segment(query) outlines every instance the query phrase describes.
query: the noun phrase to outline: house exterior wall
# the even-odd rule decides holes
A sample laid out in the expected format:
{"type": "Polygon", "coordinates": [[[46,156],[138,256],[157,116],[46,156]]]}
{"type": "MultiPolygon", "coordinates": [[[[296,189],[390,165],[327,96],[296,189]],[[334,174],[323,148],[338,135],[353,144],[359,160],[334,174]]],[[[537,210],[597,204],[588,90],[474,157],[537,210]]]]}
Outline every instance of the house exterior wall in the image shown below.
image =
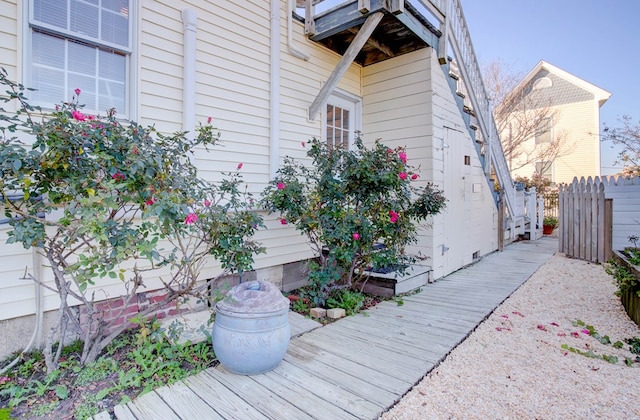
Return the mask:
{"type": "MultiPolygon", "coordinates": [[[[205,121],[210,116],[222,135],[222,147],[196,152],[196,163],[202,176],[211,180],[217,179],[221,173],[235,170],[238,163],[243,162],[242,173],[250,191],[257,195],[269,182],[270,126],[270,6],[268,1],[258,0],[240,5],[236,2],[220,2],[214,7],[203,8],[197,2],[149,1],[134,2],[138,16],[133,58],[137,65],[133,70],[132,83],[136,105],[133,113],[141,124],[153,124],[160,132],[169,133],[182,130],[183,24],[181,13],[184,8],[195,8],[197,13],[196,58],[196,121],[205,121]]],[[[287,43],[286,1],[282,1],[280,11],[280,100],[280,149],[278,153],[281,159],[287,155],[304,159],[306,151],[301,143],[313,137],[321,137],[322,114],[313,121],[308,120],[308,107],[340,59],[338,55],[307,40],[301,23],[293,21],[294,38],[297,46],[306,50],[311,57],[308,62],[290,55],[287,43]]],[[[0,295],[0,321],[35,313],[34,288],[32,282],[20,279],[25,272],[38,274],[46,281],[51,282],[50,273],[36,261],[31,250],[5,243],[9,226],[0,224],[0,275],[3,291],[0,295]]],[[[312,253],[304,238],[292,226],[282,226],[274,215],[265,215],[267,229],[258,233],[257,239],[267,246],[267,253],[257,256],[254,266],[264,278],[278,284],[282,279],[282,265],[311,257],[312,253]]],[[[27,24],[23,16],[23,5],[8,1],[0,8],[1,66],[7,69],[12,79],[22,82],[21,55],[21,35],[27,24]]],[[[360,66],[352,64],[337,88],[356,96],[361,96],[360,66]]],[[[100,295],[106,298],[117,296],[122,286],[116,281],[102,278],[100,295]]],[[[48,311],[58,307],[57,294],[43,289],[43,310],[48,311]]],[[[219,273],[218,264],[212,260],[203,273],[203,279],[219,273]]],[[[149,290],[160,287],[158,279],[146,281],[149,290]]]]}
{"type": "MultiPolygon", "coordinates": [[[[217,1],[204,7],[197,1],[142,0],[135,2],[137,21],[133,58],[132,84],[135,106],[132,113],[141,125],[153,124],[160,132],[169,133],[183,130],[183,34],[182,9],[193,8],[197,13],[195,122],[210,118],[221,133],[224,147],[197,151],[196,163],[205,179],[217,180],[221,172],[232,171],[242,162],[242,173],[250,191],[258,195],[268,183],[270,176],[270,129],[271,119],[270,28],[271,24],[269,2],[264,0],[236,1],[217,1]]],[[[412,165],[421,166],[421,182],[431,181],[447,191],[448,207],[444,214],[433,217],[432,227],[421,230],[420,242],[413,250],[429,258],[425,263],[433,267],[435,279],[441,277],[471,262],[474,251],[480,256],[497,249],[496,208],[480,162],[444,75],[430,48],[363,68],[353,63],[340,81],[338,90],[363,99],[363,128],[365,139],[371,142],[379,137],[389,146],[406,145],[412,165]],[[471,165],[462,165],[464,156],[470,156],[471,165]]],[[[322,114],[314,120],[308,120],[308,108],[339,61],[340,56],[308,40],[303,33],[303,25],[293,20],[294,43],[311,57],[306,62],[288,52],[286,1],[280,3],[279,70],[279,148],[277,152],[281,161],[286,155],[305,160],[303,142],[322,135],[322,114]]],[[[25,330],[19,325],[29,325],[37,308],[33,282],[20,279],[26,271],[51,282],[50,270],[31,252],[18,245],[5,245],[8,225],[0,225],[0,321],[5,328],[10,320],[16,320],[16,331],[25,330]]],[[[276,215],[264,215],[267,229],[258,233],[256,239],[266,247],[267,253],[257,256],[254,266],[259,278],[281,284],[285,265],[313,257],[305,238],[292,227],[280,225],[276,215]]],[[[5,67],[12,79],[22,82],[22,35],[26,24],[22,3],[8,1],[0,9],[0,66],[5,67]]],[[[98,297],[116,297],[121,289],[119,282],[101,279],[98,297]]],[[[42,307],[45,312],[58,307],[56,293],[42,289],[42,307]]],[[[29,338],[22,333],[10,341],[13,348],[0,349],[2,355],[22,347],[29,338]]],[[[213,277],[219,270],[217,263],[212,260],[203,273],[203,278],[213,277]]],[[[161,287],[159,279],[148,279],[145,283],[149,291],[161,287]]]]}
{"type": "MultiPolygon", "coordinates": [[[[560,137],[563,144],[561,154],[554,160],[552,172],[552,181],[556,183],[571,183],[574,177],[600,176],[600,172],[599,109],[597,100],[568,103],[552,107],[552,112],[555,116],[553,127],[553,134],[556,138],[560,137]]],[[[530,177],[535,171],[535,164],[531,163],[513,171],[512,176],[530,177]]],[[[535,145],[535,141],[532,137],[523,147],[532,150],[535,145]]]]}
{"type": "MultiPolygon", "coordinates": [[[[574,178],[601,176],[600,129],[600,108],[610,96],[609,93],[567,72],[548,63],[541,61],[513,91],[518,92],[522,89],[527,89],[527,95],[535,95],[529,105],[544,107],[538,112],[535,108],[526,112],[533,118],[544,116],[553,116],[552,129],[552,136],[561,142],[558,157],[554,159],[551,177],[553,183],[571,183],[574,178]],[[542,81],[547,82],[536,88],[536,83],[542,81]]],[[[516,160],[509,165],[517,169],[512,170],[512,176],[531,177],[535,172],[535,162],[520,167],[521,163],[516,160]]],[[[533,135],[522,147],[528,152],[523,155],[535,155],[535,140],[533,135]]],[[[515,130],[522,124],[515,123],[515,130]]]]}
{"type": "Polygon", "coordinates": [[[444,212],[431,218],[431,228],[422,228],[418,244],[407,251],[429,257],[424,263],[432,267],[434,279],[442,277],[472,262],[474,253],[479,257],[497,249],[497,212],[491,189],[483,172],[481,163],[444,74],[432,49],[424,49],[363,68],[363,130],[365,138],[372,141],[378,138],[391,147],[406,146],[409,163],[420,168],[421,182],[432,182],[446,193],[447,207],[444,212]],[[464,165],[465,156],[469,156],[470,165],[464,165]]]}

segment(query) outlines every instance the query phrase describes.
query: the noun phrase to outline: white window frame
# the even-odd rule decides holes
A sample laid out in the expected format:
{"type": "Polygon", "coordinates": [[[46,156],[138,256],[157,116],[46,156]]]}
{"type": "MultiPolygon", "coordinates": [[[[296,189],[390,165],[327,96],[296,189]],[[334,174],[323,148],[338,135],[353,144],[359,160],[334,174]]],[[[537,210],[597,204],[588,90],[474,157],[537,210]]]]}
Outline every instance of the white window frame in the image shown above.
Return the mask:
{"type": "Polygon", "coordinates": [[[335,89],[328,99],[326,104],[322,113],[322,138],[324,142],[327,142],[327,105],[332,105],[349,111],[348,149],[352,149],[355,138],[355,133],[362,130],[361,124],[362,118],[362,101],[360,97],[339,89],[335,89]]]}
{"type": "MultiPolygon", "coordinates": [[[[23,5],[23,16],[24,21],[22,34],[24,47],[22,56],[23,78],[25,86],[32,87],[32,54],[33,32],[38,31],[68,39],[73,39],[94,47],[116,50],[124,55],[126,61],[125,65],[124,88],[125,95],[123,99],[126,109],[116,109],[118,118],[133,120],[137,119],[137,85],[136,81],[137,57],[133,49],[137,44],[138,14],[139,0],[129,0],[128,21],[129,38],[127,46],[122,46],[80,35],[76,33],[41,22],[36,22],[33,16],[35,7],[34,0],[24,0],[23,5]]],[[[60,83],[66,85],[64,89],[64,97],[58,99],[56,103],[45,103],[34,100],[33,104],[49,110],[62,100],[70,101],[76,87],[68,80],[69,70],[65,68],[65,79],[60,83]]],[[[107,109],[95,109],[88,106],[83,110],[89,113],[105,115],[107,109]]],[[[83,104],[81,95],[79,102],[83,104]]],[[[71,0],[61,0],[69,2],[71,0]]]]}
{"type": "Polygon", "coordinates": [[[547,117],[540,120],[535,129],[535,145],[546,144],[552,143],[554,135],[553,124],[553,117],[547,117]]]}

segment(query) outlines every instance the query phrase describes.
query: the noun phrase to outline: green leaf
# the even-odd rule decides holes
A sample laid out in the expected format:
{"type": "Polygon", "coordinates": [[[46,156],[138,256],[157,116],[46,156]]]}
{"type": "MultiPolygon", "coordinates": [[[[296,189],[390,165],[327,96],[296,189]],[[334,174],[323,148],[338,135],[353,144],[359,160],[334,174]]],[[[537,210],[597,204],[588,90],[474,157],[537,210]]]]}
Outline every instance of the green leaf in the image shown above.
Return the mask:
{"type": "Polygon", "coordinates": [[[17,159],[13,161],[13,168],[15,172],[17,172],[21,169],[22,165],[22,161],[18,159],[17,159]]]}
{"type": "Polygon", "coordinates": [[[115,278],[113,279],[117,278],[117,274],[115,272],[111,271],[108,274],[108,276],[111,278],[115,278]]]}
{"type": "Polygon", "coordinates": [[[69,391],[67,387],[60,385],[58,385],[54,387],[55,392],[57,397],[63,400],[67,399],[69,394],[69,391]]]}

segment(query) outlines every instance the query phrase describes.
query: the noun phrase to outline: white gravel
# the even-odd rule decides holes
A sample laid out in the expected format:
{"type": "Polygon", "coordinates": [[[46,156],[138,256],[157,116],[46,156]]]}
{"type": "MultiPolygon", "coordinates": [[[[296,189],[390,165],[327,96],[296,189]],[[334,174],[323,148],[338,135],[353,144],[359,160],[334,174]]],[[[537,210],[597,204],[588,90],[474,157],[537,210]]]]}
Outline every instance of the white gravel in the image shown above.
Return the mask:
{"type": "Polygon", "coordinates": [[[629,368],[624,363],[624,356],[635,358],[626,342],[623,350],[603,345],[572,324],[580,319],[603,335],[608,335],[612,342],[640,335],[640,329],[625,313],[618,297],[614,295],[615,287],[612,277],[606,274],[602,266],[568,258],[561,254],[556,254],[507,300],[439,365],[381,418],[386,420],[399,419],[640,419],[640,362],[629,368]],[[585,352],[592,349],[596,355],[616,355],[620,359],[615,365],[601,359],[590,358],[561,349],[563,343],[585,352]]]}

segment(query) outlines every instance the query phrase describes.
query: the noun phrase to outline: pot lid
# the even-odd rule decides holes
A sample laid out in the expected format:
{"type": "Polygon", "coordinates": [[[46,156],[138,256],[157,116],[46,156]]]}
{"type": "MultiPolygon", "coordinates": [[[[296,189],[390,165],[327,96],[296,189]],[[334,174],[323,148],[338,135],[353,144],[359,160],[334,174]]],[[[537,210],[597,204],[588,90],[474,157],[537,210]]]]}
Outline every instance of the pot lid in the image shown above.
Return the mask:
{"type": "Polygon", "coordinates": [[[238,284],[228,291],[223,299],[216,304],[216,309],[228,312],[243,313],[264,313],[280,311],[289,307],[289,301],[280,291],[276,286],[269,282],[260,280],[255,280],[238,284]]]}

